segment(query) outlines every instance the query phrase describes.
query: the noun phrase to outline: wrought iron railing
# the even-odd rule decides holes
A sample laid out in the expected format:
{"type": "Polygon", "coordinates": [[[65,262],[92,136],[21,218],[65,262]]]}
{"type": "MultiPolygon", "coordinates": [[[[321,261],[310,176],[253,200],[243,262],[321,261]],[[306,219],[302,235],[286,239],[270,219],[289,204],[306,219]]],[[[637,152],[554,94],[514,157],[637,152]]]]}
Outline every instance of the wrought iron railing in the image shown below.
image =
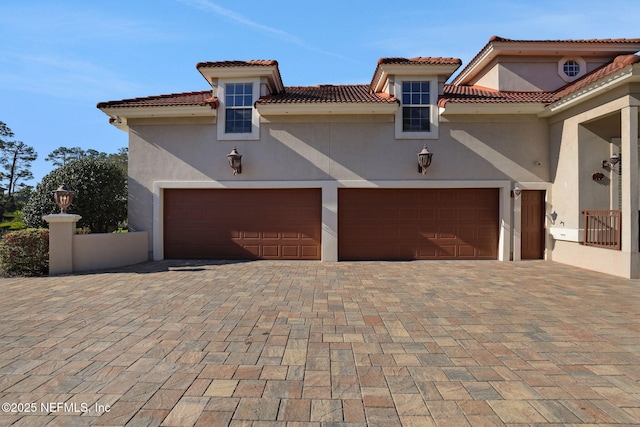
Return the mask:
{"type": "Polygon", "coordinates": [[[618,250],[621,249],[621,210],[585,210],[582,212],[584,215],[584,245],[601,247],[618,250]]]}

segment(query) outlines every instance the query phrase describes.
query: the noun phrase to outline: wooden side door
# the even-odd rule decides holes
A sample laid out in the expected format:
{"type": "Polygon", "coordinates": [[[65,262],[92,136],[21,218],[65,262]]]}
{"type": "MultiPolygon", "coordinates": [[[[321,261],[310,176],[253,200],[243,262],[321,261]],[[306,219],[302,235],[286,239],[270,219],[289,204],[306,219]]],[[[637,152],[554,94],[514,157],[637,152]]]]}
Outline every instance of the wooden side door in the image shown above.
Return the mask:
{"type": "Polygon", "coordinates": [[[521,259],[542,259],[544,256],[544,238],[545,190],[523,190],[521,196],[521,259]]]}

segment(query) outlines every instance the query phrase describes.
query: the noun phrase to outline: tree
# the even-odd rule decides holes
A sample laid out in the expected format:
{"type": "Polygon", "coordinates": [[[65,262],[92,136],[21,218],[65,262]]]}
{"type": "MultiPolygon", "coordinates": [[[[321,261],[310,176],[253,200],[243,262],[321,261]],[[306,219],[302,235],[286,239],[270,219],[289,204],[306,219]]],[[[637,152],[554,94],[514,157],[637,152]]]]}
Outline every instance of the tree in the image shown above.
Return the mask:
{"type": "Polygon", "coordinates": [[[79,160],[73,161],[53,171],[44,177],[38,185],[26,205],[23,212],[25,224],[29,227],[47,227],[41,216],[60,212],[53,200],[53,192],[63,183],[75,191],[75,195],[73,203],[67,211],[71,213],[81,215],[82,219],[78,222],[78,227],[89,227],[92,232],[106,232],[117,227],[120,222],[126,220],[127,212],[127,198],[126,175],[116,164],[96,158],[86,157],[79,160]]]}
{"type": "Polygon", "coordinates": [[[104,160],[108,158],[107,153],[98,151],[94,149],[85,150],[79,147],[59,147],[47,155],[44,161],[51,161],[53,165],[58,167],[63,166],[73,161],[88,157],[104,160]]]}
{"type": "Polygon", "coordinates": [[[3,170],[2,179],[8,180],[7,187],[7,196],[11,197],[16,189],[21,187],[20,182],[24,180],[32,179],[33,175],[30,169],[31,163],[37,159],[37,154],[33,147],[27,145],[20,141],[6,140],[3,138],[13,138],[14,134],[4,122],[0,122],[0,164],[3,170]]]}
{"type": "Polygon", "coordinates": [[[78,147],[59,147],[47,155],[44,161],[51,161],[54,166],[58,167],[63,166],[72,161],[82,159],[80,158],[84,157],[85,152],[82,148],[78,147]]]}
{"type": "Polygon", "coordinates": [[[4,122],[0,121],[0,137],[6,137],[13,138],[14,136],[13,132],[11,130],[4,122]]]}
{"type": "Polygon", "coordinates": [[[128,164],[128,147],[121,147],[117,153],[111,154],[108,155],[107,160],[116,164],[127,174],[128,164]]]}

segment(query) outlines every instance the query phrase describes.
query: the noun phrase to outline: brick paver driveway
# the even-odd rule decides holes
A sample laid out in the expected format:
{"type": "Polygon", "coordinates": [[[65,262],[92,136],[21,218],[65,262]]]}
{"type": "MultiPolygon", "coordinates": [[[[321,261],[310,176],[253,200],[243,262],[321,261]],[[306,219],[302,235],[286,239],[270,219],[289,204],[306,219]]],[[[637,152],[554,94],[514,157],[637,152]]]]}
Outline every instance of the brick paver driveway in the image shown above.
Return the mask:
{"type": "Polygon", "coordinates": [[[0,425],[35,426],[127,425],[202,426],[431,426],[564,424],[640,424],[640,283],[546,262],[401,262],[333,263],[299,262],[193,263],[165,262],[146,264],[114,272],[51,278],[1,279],[0,328],[0,425]]]}

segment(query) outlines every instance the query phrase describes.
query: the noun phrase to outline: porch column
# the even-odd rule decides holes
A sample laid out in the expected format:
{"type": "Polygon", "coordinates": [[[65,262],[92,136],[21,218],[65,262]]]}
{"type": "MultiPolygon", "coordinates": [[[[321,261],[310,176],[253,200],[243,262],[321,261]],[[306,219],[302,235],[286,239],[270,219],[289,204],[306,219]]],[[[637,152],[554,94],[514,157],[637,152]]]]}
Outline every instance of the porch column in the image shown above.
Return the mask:
{"type": "Polygon", "coordinates": [[[628,253],[630,277],[637,277],[640,272],[640,266],[638,266],[639,237],[638,226],[638,212],[640,208],[638,183],[639,179],[638,144],[639,133],[638,128],[638,106],[628,106],[621,109],[621,156],[622,178],[621,182],[622,192],[622,225],[621,248],[624,253],[628,253]]]}

